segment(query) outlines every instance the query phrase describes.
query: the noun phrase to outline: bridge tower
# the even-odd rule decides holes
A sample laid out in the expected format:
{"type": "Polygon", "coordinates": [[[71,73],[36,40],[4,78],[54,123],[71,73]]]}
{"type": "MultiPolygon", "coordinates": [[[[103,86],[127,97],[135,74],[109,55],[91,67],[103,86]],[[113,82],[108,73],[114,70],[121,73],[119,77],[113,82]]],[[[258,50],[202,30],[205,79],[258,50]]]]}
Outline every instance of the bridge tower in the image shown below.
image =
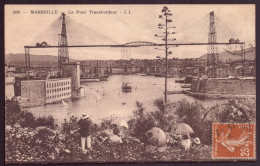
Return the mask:
{"type": "Polygon", "coordinates": [[[214,11],[210,12],[210,24],[208,36],[208,43],[209,43],[207,51],[207,69],[208,77],[217,77],[217,69],[216,64],[219,60],[219,54],[218,45],[214,43],[218,42],[217,41],[217,36],[215,22],[215,18],[214,11]]]}
{"type": "Polygon", "coordinates": [[[61,34],[58,34],[58,47],[59,45],[58,50],[58,76],[61,76],[62,74],[62,63],[67,62],[69,62],[69,57],[67,38],[66,24],[65,17],[65,13],[62,13],[62,25],[61,34]]]}

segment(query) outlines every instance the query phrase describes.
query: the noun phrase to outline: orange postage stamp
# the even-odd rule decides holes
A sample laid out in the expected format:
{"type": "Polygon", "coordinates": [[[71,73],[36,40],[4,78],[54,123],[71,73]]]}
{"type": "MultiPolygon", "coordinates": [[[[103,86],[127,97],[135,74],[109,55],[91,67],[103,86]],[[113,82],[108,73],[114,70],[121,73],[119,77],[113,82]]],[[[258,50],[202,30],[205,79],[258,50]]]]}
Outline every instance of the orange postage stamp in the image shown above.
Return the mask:
{"type": "Polygon", "coordinates": [[[212,135],[213,139],[212,152],[212,158],[215,159],[255,159],[255,152],[255,124],[248,123],[238,124],[230,124],[226,123],[224,124],[218,123],[214,123],[212,128],[213,132],[212,135]]]}

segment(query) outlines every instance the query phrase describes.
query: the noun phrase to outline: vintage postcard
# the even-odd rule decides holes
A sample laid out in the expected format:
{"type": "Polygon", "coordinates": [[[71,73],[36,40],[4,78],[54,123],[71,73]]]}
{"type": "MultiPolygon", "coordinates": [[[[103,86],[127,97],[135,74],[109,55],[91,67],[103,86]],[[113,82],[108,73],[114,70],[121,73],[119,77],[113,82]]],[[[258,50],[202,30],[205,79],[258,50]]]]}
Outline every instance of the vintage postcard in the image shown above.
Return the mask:
{"type": "Polygon", "coordinates": [[[255,32],[255,5],[185,5],[162,4],[158,5],[5,5],[5,144],[5,163],[18,163],[109,162],[130,162],[227,161],[245,160],[250,161],[256,160],[256,59],[255,32]]]}

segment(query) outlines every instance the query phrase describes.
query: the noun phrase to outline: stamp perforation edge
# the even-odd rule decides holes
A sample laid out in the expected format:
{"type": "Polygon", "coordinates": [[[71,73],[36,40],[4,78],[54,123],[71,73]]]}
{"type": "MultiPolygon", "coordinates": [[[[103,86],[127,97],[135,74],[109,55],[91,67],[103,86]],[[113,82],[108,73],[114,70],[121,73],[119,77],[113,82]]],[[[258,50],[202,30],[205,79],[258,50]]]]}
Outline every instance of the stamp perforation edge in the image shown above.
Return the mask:
{"type": "Polygon", "coordinates": [[[213,160],[217,161],[218,160],[235,160],[233,159],[238,160],[254,160],[258,159],[256,157],[256,125],[253,121],[252,123],[250,122],[249,124],[253,124],[254,126],[254,128],[253,133],[254,131],[253,137],[254,145],[253,143],[254,148],[253,146],[253,152],[254,150],[253,155],[255,157],[214,157],[213,152],[214,151],[213,146],[214,140],[213,142],[214,138],[213,139],[214,135],[214,130],[215,132],[214,127],[215,129],[214,124],[223,124],[223,125],[227,124],[240,125],[238,124],[242,125],[247,124],[249,123],[212,123],[212,155],[211,155],[213,160]]]}

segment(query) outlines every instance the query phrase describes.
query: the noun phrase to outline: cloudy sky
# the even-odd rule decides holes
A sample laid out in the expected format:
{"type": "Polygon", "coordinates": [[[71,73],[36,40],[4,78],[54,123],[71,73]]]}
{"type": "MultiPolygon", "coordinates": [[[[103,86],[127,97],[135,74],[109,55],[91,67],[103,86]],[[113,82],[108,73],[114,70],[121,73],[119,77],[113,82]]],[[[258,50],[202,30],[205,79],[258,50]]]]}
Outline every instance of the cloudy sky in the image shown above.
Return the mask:
{"type": "MultiPolygon", "coordinates": [[[[46,41],[52,45],[56,45],[58,35],[49,30],[50,25],[64,12],[72,22],[71,27],[68,24],[68,40],[71,44],[81,38],[86,39],[83,43],[76,43],[80,44],[107,44],[112,44],[107,40],[99,39],[99,37],[106,36],[106,38],[119,44],[122,44],[135,41],[147,41],[157,43],[164,42],[159,38],[154,37],[154,34],[163,34],[163,32],[157,28],[157,24],[164,21],[158,18],[164,5],[5,5],[5,53],[24,53],[24,45],[34,45],[36,40],[45,40],[37,37],[45,32],[44,36],[51,34],[50,41],[46,41]],[[57,14],[30,14],[31,10],[57,10],[57,14]],[[97,11],[104,10],[117,11],[117,14],[90,14],[89,10],[97,11]],[[86,11],[85,14],[77,14],[77,11],[86,11]],[[125,11],[130,11],[131,14],[124,14],[125,11]],[[20,14],[13,13],[19,10],[20,14]],[[75,12],[71,15],[69,11],[75,12]],[[99,36],[96,39],[92,36],[99,36]]],[[[188,43],[192,42],[196,43],[207,42],[208,38],[209,24],[209,13],[214,10],[216,18],[217,42],[227,42],[232,37],[241,41],[255,45],[255,5],[167,5],[173,14],[171,26],[176,26],[176,29],[171,29],[177,33],[169,38],[176,38],[175,43],[188,43]]],[[[82,60],[93,59],[120,59],[122,56],[120,48],[69,48],[69,53],[71,58],[82,60]]],[[[207,46],[182,46],[169,49],[174,53],[168,58],[195,58],[207,53],[207,46]]],[[[140,48],[132,48],[127,55],[128,58],[153,59],[157,56],[164,56],[164,51],[156,50],[152,47],[142,47],[140,48]]],[[[57,55],[57,48],[48,49],[30,49],[31,54],[38,54],[57,55]]],[[[226,46],[219,46],[219,50],[221,53],[226,46]]]]}

